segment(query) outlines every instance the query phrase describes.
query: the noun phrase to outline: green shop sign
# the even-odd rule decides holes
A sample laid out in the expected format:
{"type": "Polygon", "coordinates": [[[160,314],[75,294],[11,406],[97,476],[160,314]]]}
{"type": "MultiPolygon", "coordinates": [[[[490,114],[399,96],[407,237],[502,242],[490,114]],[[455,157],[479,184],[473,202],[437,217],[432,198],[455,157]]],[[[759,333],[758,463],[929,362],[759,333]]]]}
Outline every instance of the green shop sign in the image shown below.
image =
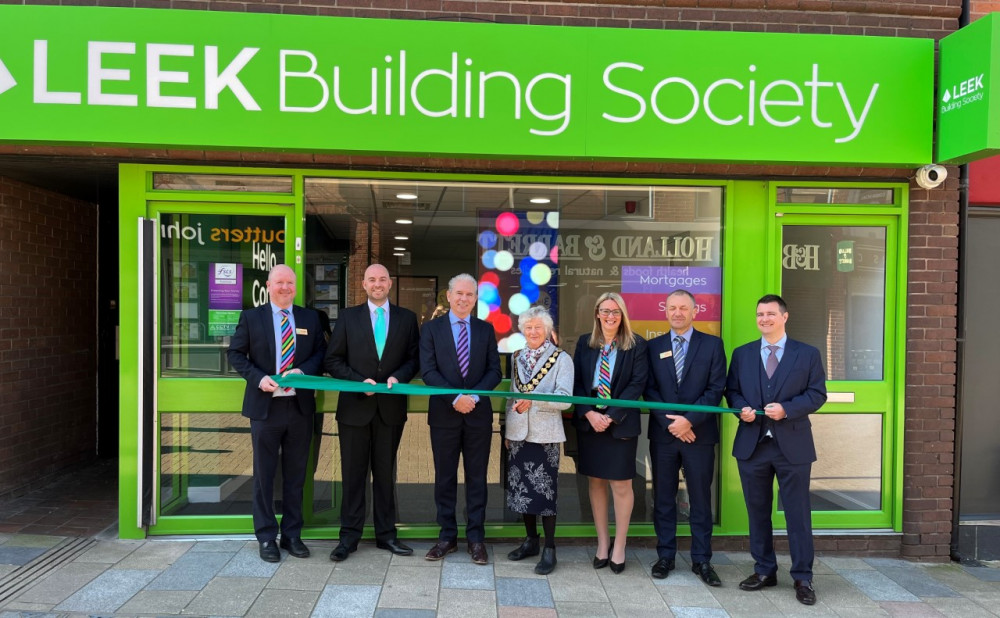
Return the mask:
{"type": "Polygon", "coordinates": [[[940,62],[938,94],[936,105],[938,126],[937,161],[945,163],[959,164],[1000,153],[1000,107],[996,104],[1000,98],[1000,13],[991,13],[943,39],[940,44],[940,62]]]}
{"type": "Polygon", "coordinates": [[[352,153],[421,156],[568,158],[720,162],[915,165],[931,162],[934,41],[929,39],[561,27],[315,17],[198,11],[49,6],[0,6],[0,142],[352,153]]]}

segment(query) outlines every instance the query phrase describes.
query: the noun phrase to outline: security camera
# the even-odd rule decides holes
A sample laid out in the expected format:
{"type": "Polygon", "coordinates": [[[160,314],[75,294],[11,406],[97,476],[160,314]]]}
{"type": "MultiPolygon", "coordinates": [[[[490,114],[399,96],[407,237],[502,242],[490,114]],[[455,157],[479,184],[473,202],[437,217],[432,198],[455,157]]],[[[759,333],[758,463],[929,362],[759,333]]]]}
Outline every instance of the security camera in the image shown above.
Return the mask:
{"type": "Polygon", "coordinates": [[[948,174],[947,169],[943,166],[935,164],[929,164],[918,168],[915,177],[917,185],[925,189],[934,189],[941,185],[946,179],[948,174]]]}

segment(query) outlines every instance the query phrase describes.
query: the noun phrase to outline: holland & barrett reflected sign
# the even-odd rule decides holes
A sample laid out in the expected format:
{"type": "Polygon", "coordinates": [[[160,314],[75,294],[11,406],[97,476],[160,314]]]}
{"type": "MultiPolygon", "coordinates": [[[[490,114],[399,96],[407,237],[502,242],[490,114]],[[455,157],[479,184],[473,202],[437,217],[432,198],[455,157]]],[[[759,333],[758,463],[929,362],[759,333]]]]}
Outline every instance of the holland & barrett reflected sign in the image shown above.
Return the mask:
{"type": "Polygon", "coordinates": [[[84,7],[0,6],[0,142],[357,153],[421,156],[629,159],[722,162],[913,165],[931,162],[933,40],[927,39],[562,27],[266,15],[221,12],[84,7]]]}

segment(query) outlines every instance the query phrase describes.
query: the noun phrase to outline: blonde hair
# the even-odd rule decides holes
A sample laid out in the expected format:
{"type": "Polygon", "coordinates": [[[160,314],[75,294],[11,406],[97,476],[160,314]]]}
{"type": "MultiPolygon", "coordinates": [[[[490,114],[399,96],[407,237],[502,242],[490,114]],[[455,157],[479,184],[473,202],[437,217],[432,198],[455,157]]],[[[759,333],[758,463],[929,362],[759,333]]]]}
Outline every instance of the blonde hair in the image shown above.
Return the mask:
{"type": "Polygon", "coordinates": [[[598,312],[601,304],[608,300],[615,302],[621,311],[621,321],[615,339],[618,348],[622,350],[628,350],[635,346],[636,337],[631,328],[627,310],[624,300],[619,294],[612,292],[607,292],[600,295],[597,299],[594,306],[594,326],[589,342],[590,348],[603,348],[604,337],[598,312]]]}

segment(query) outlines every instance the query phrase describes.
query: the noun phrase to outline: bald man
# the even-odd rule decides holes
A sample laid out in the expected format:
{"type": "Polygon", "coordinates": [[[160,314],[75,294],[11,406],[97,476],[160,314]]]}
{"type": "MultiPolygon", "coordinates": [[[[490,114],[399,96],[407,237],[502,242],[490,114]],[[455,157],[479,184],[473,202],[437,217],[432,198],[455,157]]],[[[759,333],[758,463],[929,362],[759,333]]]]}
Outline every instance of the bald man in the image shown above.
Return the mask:
{"type": "Polygon", "coordinates": [[[250,419],[253,454],[253,495],[252,510],[255,535],[259,543],[259,557],[268,562],[280,562],[280,547],[296,557],[305,558],[311,554],[301,539],[303,492],[316,403],[313,390],[280,388],[270,376],[293,373],[319,375],[322,371],[326,345],[317,312],[293,305],[296,292],[296,274],[287,265],[277,265],[270,270],[266,286],[271,302],[242,312],[227,353],[229,362],[247,382],[241,413],[250,419]],[[280,460],[282,469],[282,518],[279,526],[275,513],[273,498],[274,478],[280,460]]]}
{"type": "MultiPolygon", "coordinates": [[[[339,542],[330,555],[331,561],[342,562],[356,549],[365,524],[367,477],[371,469],[373,517],[376,546],[397,555],[411,555],[413,550],[396,538],[395,477],[397,454],[407,416],[407,398],[400,395],[340,392],[337,407],[337,419],[343,481],[343,496],[339,542]]],[[[325,363],[326,371],[335,378],[372,384],[392,384],[409,382],[418,372],[418,322],[414,312],[388,303],[392,282],[388,270],[379,263],[366,268],[362,284],[367,296],[366,303],[343,310],[334,329],[325,363]]]]}

